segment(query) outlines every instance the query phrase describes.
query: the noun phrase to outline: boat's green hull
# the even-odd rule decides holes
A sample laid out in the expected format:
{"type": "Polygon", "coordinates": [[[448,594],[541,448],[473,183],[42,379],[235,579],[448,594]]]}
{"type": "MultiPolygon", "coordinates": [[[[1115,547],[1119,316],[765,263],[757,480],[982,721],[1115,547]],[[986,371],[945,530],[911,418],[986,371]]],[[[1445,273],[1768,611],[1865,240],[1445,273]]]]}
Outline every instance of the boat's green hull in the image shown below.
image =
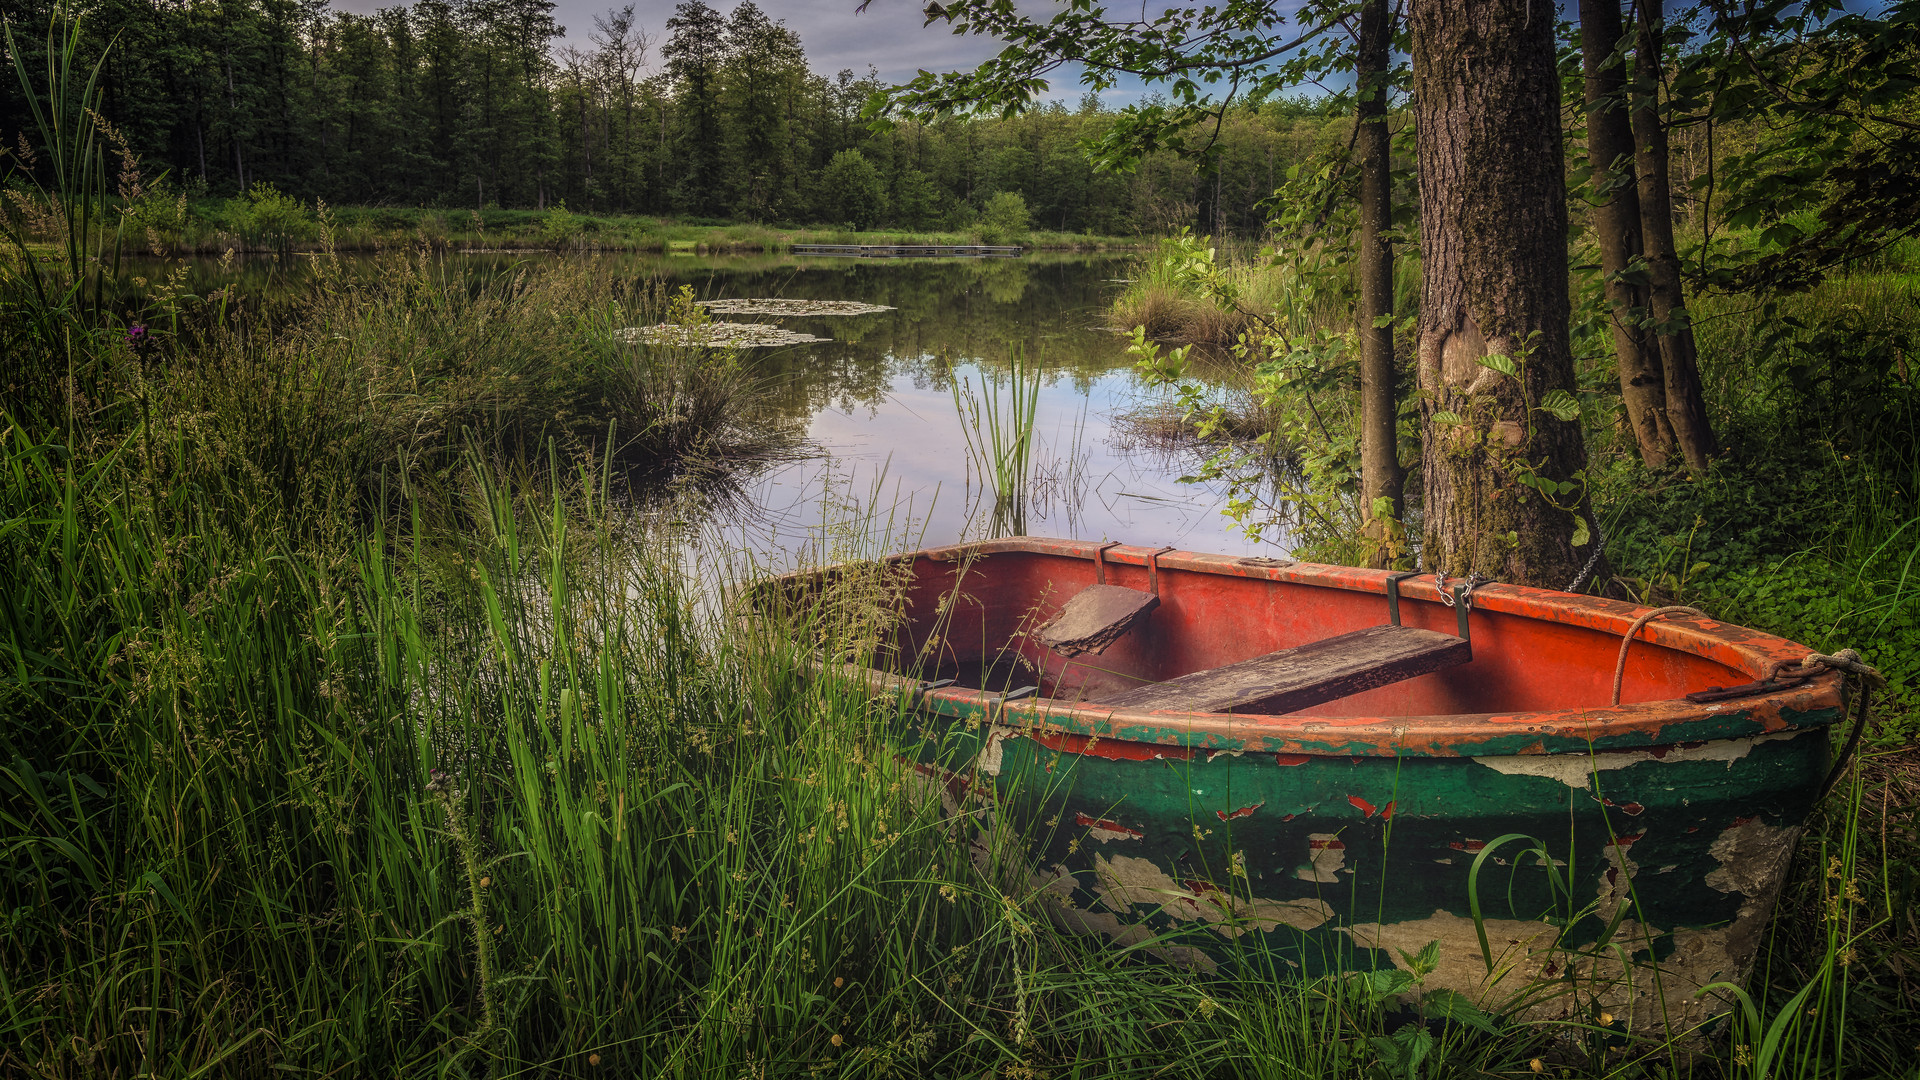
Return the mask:
{"type": "Polygon", "coordinates": [[[922,771],[992,807],[998,846],[1062,924],[1206,969],[1282,975],[1410,967],[1409,957],[1438,941],[1438,963],[1421,984],[1464,992],[1487,1007],[1519,1005],[1533,1015],[1605,1017],[1617,1028],[1678,1030],[1724,1011],[1722,999],[1698,992],[1711,983],[1744,979],[1830,755],[1824,727],[1631,752],[1490,757],[1365,757],[1214,753],[997,726],[924,711],[915,754],[922,771]]]}

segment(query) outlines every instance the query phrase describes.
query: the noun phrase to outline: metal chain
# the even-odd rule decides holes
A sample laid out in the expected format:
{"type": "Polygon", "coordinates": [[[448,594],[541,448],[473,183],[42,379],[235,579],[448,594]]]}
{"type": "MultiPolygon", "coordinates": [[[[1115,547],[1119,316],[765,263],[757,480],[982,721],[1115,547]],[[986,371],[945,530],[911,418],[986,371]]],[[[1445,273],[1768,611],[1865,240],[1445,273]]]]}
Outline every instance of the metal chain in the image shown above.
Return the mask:
{"type": "Polygon", "coordinates": [[[1605,538],[1596,515],[1592,511],[1591,504],[1583,505],[1582,510],[1591,528],[1592,533],[1593,553],[1574,579],[1563,591],[1576,594],[1584,587],[1602,559],[1604,554],[1605,538]]]}
{"type": "MultiPolygon", "coordinates": [[[[1461,590],[1461,600],[1470,611],[1472,607],[1472,592],[1483,585],[1492,583],[1492,579],[1486,577],[1477,571],[1472,571],[1466,578],[1461,590]]],[[[1441,601],[1448,607],[1457,606],[1453,595],[1447,588],[1445,572],[1434,573],[1436,587],[1440,594],[1441,601]]]]}

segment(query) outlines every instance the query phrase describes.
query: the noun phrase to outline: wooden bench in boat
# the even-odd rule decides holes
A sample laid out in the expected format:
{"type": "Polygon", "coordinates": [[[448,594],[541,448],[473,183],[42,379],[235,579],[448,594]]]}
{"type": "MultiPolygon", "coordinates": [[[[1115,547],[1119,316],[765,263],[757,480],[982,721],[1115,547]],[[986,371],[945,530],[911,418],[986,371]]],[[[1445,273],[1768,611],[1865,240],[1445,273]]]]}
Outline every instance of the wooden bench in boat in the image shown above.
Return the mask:
{"type": "Polygon", "coordinates": [[[1226,712],[1279,715],[1467,662],[1472,658],[1471,642],[1463,638],[1403,625],[1379,625],[1099,698],[1097,704],[1149,711],[1226,712]]]}

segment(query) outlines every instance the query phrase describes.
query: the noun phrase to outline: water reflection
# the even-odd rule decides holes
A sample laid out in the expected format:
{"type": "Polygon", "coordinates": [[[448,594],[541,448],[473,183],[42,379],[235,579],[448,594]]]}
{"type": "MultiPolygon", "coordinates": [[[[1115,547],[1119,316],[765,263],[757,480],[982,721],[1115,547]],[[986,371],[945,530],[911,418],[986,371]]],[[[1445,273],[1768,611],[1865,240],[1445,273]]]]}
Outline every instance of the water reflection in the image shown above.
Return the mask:
{"type": "Polygon", "coordinates": [[[753,512],[720,523],[724,547],[783,565],[823,550],[839,520],[855,512],[889,524],[897,543],[946,544],[1017,526],[1032,534],[1235,553],[1272,552],[1269,546],[1248,544],[1220,513],[1220,492],[1178,479],[1191,463],[1137,446],[1115,422],[1150,399],[1133,373],[1122,339],[1100,327],[1101,315],[1125,261],[1112,258],[1042,257],[1019,260],[849,263],[843,260],[786,260],[769,265],[665,267],[675,284],[689,284],[704,297],[847,300],[892,306],[893,311],[861,316],[784,319],[782,325],[834,340],[766,352],[752,363],[776,387],[770,406],[786,418],[802,418],[821,457],[776,467],[742,492],[753,512]],[[994,525],[994,489],[967,451],[967,434],[952,391],[954,380],[1003,379],[1016,352],[1040,375],[1033,463],[1021,520],[994,525]]]}
{"type": "MultiPolygon", "coordinates": [[[[856,316],[781,317],[727,315],[728,321],[762,321],[829,339],[821,343],[750,351],[747,363],[769,389],[759,419],[769,425],[803,427],[815,455],[731,471],[704,502],[705,515],[683,497],[661,518],[719,536],[719,545],[780,566],[823,553],[825,537],[836,530],[887,534],[887,544],[942,544],[981,537],[992,530],[993,493],[970,458],[952,390],[954,378],[1002,377],[1017,351],[1040,376],[1033,469],[1021,521],[1000,523],[1035,534],[1230,553],[1275,553],[1273,546],[1248,544],[1220,513],[1221,492],[1179,480],[1194,464],[1180,455],[1144,446],[1117,419],[1162,398],[1136,381],[1121,337],[1101,328],[1102,314],[1127,265],[1125,256],[1072,256],[1041,253],[1016,259],[862,260],[784,256],[589,255],[605,273],[691,286],[702,299],[761,298],[856,301],[894,309],[856,316]]],[[[223,268],[210,261],[191,264],[184,287],[195,292],[234,284],[246,295],[285,298],[305,286],[312,259],[253,259],[223,268]]],[[[443,272],[492,275],[536,268],[560,257],[547,252],[444,255],[443,272]]],[[[348,261],[372,271],[367,257],[348,261]]]]}

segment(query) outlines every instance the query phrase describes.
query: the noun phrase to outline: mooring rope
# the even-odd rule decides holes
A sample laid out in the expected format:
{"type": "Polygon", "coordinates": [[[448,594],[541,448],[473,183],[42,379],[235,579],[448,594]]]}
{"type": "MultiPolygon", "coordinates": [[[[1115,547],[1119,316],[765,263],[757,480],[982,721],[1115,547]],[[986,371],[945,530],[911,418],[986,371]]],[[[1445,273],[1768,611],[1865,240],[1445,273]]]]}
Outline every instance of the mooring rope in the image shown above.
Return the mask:
{"type": "Polygon", "coordinates": [[[1616,706],[1620,704],[1626,660],[1630,646],[1644,626],[1656,618],[1668,615],[1683,614],[1701,618],[1708,618],[1705,612],[1689,606],[1668,606],[1651,610],[1641,615],[1625,634],[1617,660],[1612,687],[1611,705],[1616,706]]]}
{"type": "Polygon", "coordinates": [[[1805,679],[1829,670],[1841,672],[1844,680],[1856,680],[1859,705],[1853,726],[1815,800],[1818,804],[1829,794],[1850,762],[1867,725],[1872,691],[1886,689],[1888,682],[1883,674],[1863,661],[1854,649],[1840,649],[1836,654],[1810,653],[1800,661],[1779,661],[1769,673],[1769,679],[1805,679]]]}
{"type": "MultiPolygon", "coordinates": [[[[1791,686],[1830,670],[1842,673],[1843,681],[1855,683],[1859,704],[1853,725],[1815,800],[1820,803],[1832,790],[1854,755],[1868,722],[1872,692],[1887,688],[1888,682],[1883,674],[1863,661],[1857,651],[1848,648],[1833,654],[1810,653],[1800,660],[1782,660],[1775,663],[1765,677],[1765,682],[1783,682],[1791,686]]],[[[1623,638],[1615,669],[1611,702],[1614,707],[1620,704],[1626,660],[1631,645],[1641,630],[1654,619],[1669,615],[1683,614],[1703,618],[1710,617],[1698,609],[1685,606],[1667,606],[1644,612],[1632,625],[1623,638]]],[[[1849,705],[1843,700],[1843,710],[1849,705]]]]}

